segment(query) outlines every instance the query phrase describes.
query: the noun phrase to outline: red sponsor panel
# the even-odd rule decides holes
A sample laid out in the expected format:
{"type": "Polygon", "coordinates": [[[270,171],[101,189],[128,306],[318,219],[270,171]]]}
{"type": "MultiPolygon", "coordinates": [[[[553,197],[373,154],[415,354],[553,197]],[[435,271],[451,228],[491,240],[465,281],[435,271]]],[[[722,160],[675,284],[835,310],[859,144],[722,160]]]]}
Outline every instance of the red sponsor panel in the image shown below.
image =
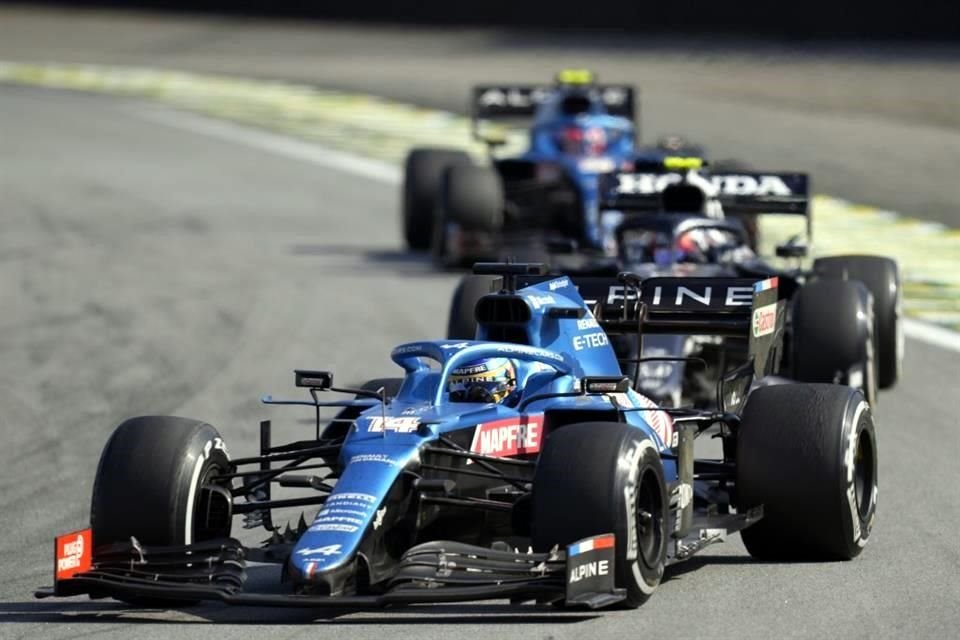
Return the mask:
{"type": "Polygon", "coordinates": [[[89,571],[92,567],[92,530],[88,528],[58,536],[55,541],[55,577],[57,581],[69,579],[77,574],[89,571]]]}
{"type": "Polygon", "coordinates": [[[774,303],[756,309],[753,314],[753,333],[754,337],[761,337],[770,334],[775,330],[777,310],[777,305],[774,303]]]}
{"type": "Polygon", "coordinates": [[[613,547],[615,544],[615,537],[612,535],[601,537],[594,539],[593,546],[594,549],[601,549],[613,547]]]}
{"type": "Polygon", "coordinates": [[[471,452],[498,457],[510,457],[527,454],[532,454],[540,452],[543,435],[543,414],[529,416],[523,416],[479,424],[476,428],[471,446],[471,452]]]}

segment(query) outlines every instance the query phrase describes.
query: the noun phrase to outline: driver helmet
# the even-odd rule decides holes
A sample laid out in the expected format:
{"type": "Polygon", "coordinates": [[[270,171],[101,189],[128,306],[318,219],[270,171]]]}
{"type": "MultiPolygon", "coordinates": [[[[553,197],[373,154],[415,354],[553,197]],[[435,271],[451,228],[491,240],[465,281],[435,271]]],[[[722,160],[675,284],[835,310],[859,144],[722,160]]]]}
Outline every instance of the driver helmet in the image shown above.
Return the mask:
{"type": "Polygon", "coordinates": [[[682,261],[706,263],[716,258],[715,251],[730,244],[730,236],[728,232],[719,229],[699,228],[691,230],[680,235],[676,242],[676,249],[682,261]]]}
{"type": "Polygon", "coordinates": [[[465,364],[453,370],[449,380],[448,387],[451,402],[501,403],[516,390],[516,367],[509,358],[496,357],[483,359],[465,364]]]}

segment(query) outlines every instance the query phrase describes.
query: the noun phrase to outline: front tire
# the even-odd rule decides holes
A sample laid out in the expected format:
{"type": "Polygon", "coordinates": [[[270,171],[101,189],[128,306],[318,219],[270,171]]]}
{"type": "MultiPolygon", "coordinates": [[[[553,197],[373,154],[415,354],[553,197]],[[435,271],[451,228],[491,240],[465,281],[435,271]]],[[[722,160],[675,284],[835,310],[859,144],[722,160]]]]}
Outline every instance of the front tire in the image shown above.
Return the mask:
{"type": "Polygon", "coordinates": [[[532,500],[532,544],[535,550],[546,551],[556,545],[566,545],[584,538],[611,532],[616,535],[615,568],[615,585],[628,591],[624,605],[631,608],[639,607],[652,595],[662,579],[668,544],[668,499],[662,463],[654,441],[638,428],[620,423],[595,422],[574,424],[560,428],[548,437],[535,471],[532,500]]]}
{"type": "MultiPolygon", "coordinates": [[[[229,491],[229,481],[217,481],[217,476],[229,473],[231,466],[224,442],[215,428],[201,421],[169,416],[146,416],[129,419],[116,428],[102,452],[94,483],[90,517],[94,544],[98,547],[115,542],[129,542],[132,536],[145,546],[180,546],[230,536],[232,517],[232,501],[229,491]]],[[[153,600],[133,597],[123,600],[138,606],[185,606],[195,602],[190,600],[153,600]]]]}
{"type": "Polygon", "coordinates": [[[198,511],[205,499],[202,495],[205,485],[216,486],[215,476],[229,472],[230,462],[224,442],[215,428],[201,421],[169,416],[146,416],[129,419],[116,428],[103,450],[95,478],[91,508],[91,524],[96,545],[129,541],[131,535],[144,545],[179,546],[230,535],[230,518],[216,522],[198,511]]]}
{"type": "Polygon", "coordinates": [[[871,410],[860,392],[838,385],[786,384],[755,389],[749,397],[738,432],[737,453],[737,493],[740,512],[763,504],[764,516],[760,521],[740,532],[744,545],[753,557],[764,560],[848,560],[858,555],[869,539],[875,519],[877,496],[877,454],[875,429],[871,410]]]}

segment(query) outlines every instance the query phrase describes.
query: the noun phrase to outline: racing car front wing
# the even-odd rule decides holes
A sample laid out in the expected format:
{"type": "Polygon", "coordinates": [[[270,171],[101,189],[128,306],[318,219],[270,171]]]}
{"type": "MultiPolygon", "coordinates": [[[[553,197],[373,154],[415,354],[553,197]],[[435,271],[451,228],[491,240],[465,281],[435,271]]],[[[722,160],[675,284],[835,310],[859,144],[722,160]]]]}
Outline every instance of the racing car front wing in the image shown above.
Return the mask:
{"type": "Polygon", "coordinates": [[[57,542],[58,552],[54,586],[36,590],[36,598],[88,595],[92,597],[112,597],[122,600],[153,600],[172,604],[196,601],[219,601],[233,605],[323,608],[349,610],[375,609],[395,605],[459,602],[508,598],[513,602],[563,603],[592,609],[610,606],[624,600],[625,592],[614,587],[614,535],[607,534],[578,541],[563,550],[555,548],[549,553],[525,553],[487,548],[446,541],[427,542],[409,549],[399,561],[396,572],[381,594],[345,596],[245,592],[247,548],[234,538],[208,541],[181,547],[146,547],[135,540],[96,549],[86,571],[63,574],[60,537],[57,542]]]}

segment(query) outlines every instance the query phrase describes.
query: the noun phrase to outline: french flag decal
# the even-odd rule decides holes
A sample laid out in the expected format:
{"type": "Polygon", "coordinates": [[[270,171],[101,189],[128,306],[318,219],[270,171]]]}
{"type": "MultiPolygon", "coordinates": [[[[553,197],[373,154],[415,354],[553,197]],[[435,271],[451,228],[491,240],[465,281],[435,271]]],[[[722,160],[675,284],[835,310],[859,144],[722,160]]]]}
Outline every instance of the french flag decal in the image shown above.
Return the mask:
{"type": "Polygon", "coordinates": [[[615,535],[610,535],[600,536],[583,541],[568,547],[568,557],[573,557],[589,551],[614,547],[615,541],[615,535]]]}
{"type": "Polygon", "coordinates": [[[778,277],[775,277],[757,282],[754,285],[754,291],[758,293],[766,290],[778,288],[778,277]]]}

